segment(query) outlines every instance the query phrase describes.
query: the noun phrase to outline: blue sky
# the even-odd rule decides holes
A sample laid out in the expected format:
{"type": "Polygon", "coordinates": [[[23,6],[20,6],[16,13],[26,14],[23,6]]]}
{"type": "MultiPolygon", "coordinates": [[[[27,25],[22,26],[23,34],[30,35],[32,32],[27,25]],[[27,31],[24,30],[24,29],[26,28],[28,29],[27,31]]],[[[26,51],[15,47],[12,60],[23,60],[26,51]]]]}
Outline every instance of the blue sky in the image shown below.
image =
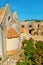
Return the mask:
{"type": "Polygon", "coordinates": [[[43,19],[43,0],[0,0],[0,7],[1,7],[5,6],[6,2],[8,2],[10,7],[11,12],[17,11],[18,17],[19,20],[23,20],[34,19],[43,19]]]}

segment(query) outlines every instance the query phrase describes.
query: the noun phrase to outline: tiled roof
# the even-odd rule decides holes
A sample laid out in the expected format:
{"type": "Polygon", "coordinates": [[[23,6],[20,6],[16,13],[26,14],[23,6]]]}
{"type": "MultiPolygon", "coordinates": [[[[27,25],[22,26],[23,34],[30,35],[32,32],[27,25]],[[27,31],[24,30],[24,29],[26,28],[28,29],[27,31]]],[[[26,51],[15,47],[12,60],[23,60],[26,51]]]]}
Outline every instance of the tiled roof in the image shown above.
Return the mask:
{"type": "Polygon", "coordinates": [[[0,8],[0,21],[2,17],[5,11],[5,10],[4,6],[3,8],[0,8]]]}
{"type": "Polygon", "coordinates": [[[20,32],[23,33],[24,32],[24,28],[20,28],[20,32]]]}
{"type": "Polygon", "coordinates": [[[14,28],[10,28],[9,30],[8,28],[7,34],[7,38],[15,38],[19,36],[19,35],[14,28]]]}

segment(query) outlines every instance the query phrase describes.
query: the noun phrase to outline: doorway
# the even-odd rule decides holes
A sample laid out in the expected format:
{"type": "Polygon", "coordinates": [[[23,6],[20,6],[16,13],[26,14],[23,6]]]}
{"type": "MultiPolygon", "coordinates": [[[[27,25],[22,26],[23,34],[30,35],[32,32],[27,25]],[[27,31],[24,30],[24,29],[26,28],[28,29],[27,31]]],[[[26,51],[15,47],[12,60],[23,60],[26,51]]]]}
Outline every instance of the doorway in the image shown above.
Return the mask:
{"type": "Polygon", "coordinates": [[[32,30],[29,30],[30,35],[32,32],[32,30]]]}

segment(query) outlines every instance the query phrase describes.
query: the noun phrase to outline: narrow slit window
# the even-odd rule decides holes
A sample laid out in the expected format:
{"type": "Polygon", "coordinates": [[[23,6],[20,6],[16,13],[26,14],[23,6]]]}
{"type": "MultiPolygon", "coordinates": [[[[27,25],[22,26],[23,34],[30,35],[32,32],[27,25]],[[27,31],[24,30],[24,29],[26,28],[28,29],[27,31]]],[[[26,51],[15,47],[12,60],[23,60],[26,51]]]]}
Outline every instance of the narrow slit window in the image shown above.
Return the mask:
{"type": "Polygon", "coordinates": [[[8,20],[10,20],[10,16],[9,15],[8,20]]]}

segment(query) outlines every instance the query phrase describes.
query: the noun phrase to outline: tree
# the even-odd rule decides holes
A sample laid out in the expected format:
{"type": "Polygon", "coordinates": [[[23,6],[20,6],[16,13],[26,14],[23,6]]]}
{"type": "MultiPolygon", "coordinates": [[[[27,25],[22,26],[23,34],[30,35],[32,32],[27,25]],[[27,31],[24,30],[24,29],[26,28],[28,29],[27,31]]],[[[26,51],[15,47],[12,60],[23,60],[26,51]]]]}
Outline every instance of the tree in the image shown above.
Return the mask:
{"type": "Polygon", "coordinates": [[[43,42],[41,41],[36,41],[36,48],[39,48],[43,50],[43,42]]]}
{"type": "Polygon", "coordinates": [[[22,65],[22,62],[21,61],[17,61],[16,65],[22,65]]]}
{"type": "Polygon", "coordinates": [[[31,37],[29,40],[25,40],[22,42],[23,46],[23,48],[22,48],[24,51],[24,58],[26,59],[22,60],[22,63],[20,60],[18,65],[43,65],[43,42],[41,41],[36,41],[35,44],[35,48],[34,45],[34,41],[31,37]],[[25,46],[25,44],[26,44],[26,45],[25,46]]]}
{"type": "Polygon", "coordinates": [[[27,44],[27,40],[25,40],[27,39],[23,40],[22,45],[23,46],[27,44]]]}

